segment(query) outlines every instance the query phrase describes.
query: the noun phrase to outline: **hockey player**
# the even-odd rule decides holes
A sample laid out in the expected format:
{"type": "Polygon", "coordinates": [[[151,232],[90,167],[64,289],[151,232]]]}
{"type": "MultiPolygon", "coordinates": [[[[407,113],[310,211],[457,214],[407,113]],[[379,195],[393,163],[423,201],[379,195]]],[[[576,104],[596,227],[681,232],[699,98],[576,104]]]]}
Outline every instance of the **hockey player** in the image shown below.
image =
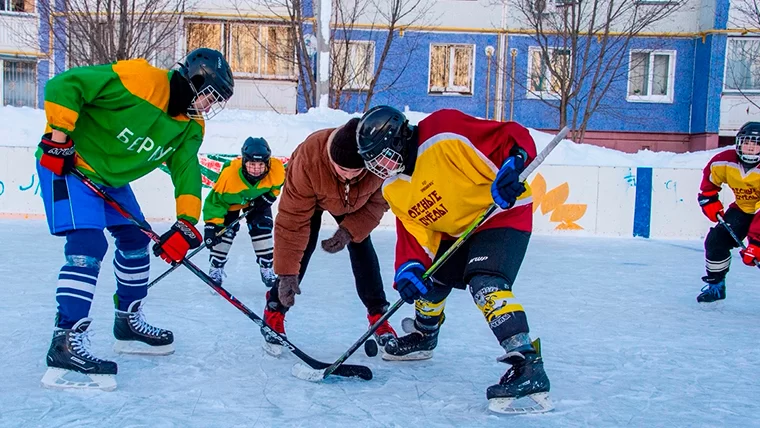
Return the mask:
{"type": "MultiPolygon", "coordinates": [[[[744,263],[753,267],[760,259],[760,167],[760,122],[748,122],[741,127],[737,134],[734,148],[719,153],[710,160],[704,170],[698,201],[705,216],[713,222],[718,222],[719,214],[740,240],[749,237],[749,244],[746,250],[739,251],[744,263]],[[728,184],[735,196],[735,200],[724,213],[724,208],[719,198],[719,192],[723,184],[728,184]]],[[[704,243],[705,250],[706,275],[702,279],[705,284],[696,300],[701,303],[709,303],[724,299],[726,295],[725,277],[729,270],[731,258],[730,250],[739,246],[723,225],[716,225],[709,230],[704,243]]]]}
{"type": "MultiPolygon", "coordinates": [[[[284,319],[286,311],[295,304],[295,295],[300,293],[300,285],[316,245],[324,211],[330,212],[340,227],[332,237],[321,242],[322,249],[329,253],[336,253],[347,247],[358,295],[367,309],[369,323],[374,324],[387,309],[388,305],[384,291],[378,259],[369,234],[377,227],[388,206],[381,194],[382,181],[365,170],[363,160],[359,155],[355,136],[358,118],[353,118],[342,127],[317,131],[296,148],[289,160],[284,188],[275,222],[274,268],[278,278],[277,286],[268,293],[265,317],[267,324],[277,332],[284,334],[284,319]]],[[[386,321],[376,332],[376,339],[382,344],[396,334],[386,321]]],[[[275,340],[269,338],[264,349],[277,356],[282,350],[275,340]]]]}
{"type": "Polygon", "coordinates": [[[378,106],[365,113],[358,126],[357,135],[360,151],[369,170],[384,180],[383,193],[397,219],[396,270],[394,286],[406,302],[415,304],[416,320],[404,320],[407,335],[387,341],[383,358],[387,360],[418,360],[431,358],[444,317],[444,301],[453,288],[465,289],[469,284],[470,292],[505,353],[497,360],[512,365],[498,383],[486,389],[491,409],[500,412],[516,412],[510,406],[513,400],[529,395],[536,403],[533,411],[551,410],[548,394],[550,384],[543,367],[539,341],[531,342],[525,311],[513,293],[512,288],[526,252],[532,228],[532,212],[530,192],[519,180],[519,174],[536,156],[535,144],[527,129],[514,122],[504,123],[477,119],[456,110],[439,110],[412,127],[401,112],[389,106],[378,106]],[[474,233],[433,276],[432,280],[423,280],[423,274],[469,225],[494,202],[501,208],[474,233]]]}
{"type": "Polygon", "coordinates": [[[205,223],[204,238],[206,244],[210,249],[210,268],[209,275],[221,285],[224,275],[224,269],[229,251],[235,236],[239,229],[239,223],[229,229],[221,236],[217,236],[221,230],[238,218],[240,210],[247,207],[253,207],[246,215],[246,222],[260,270],[262,282],[268,287],[273,287],[276,277],[273,270],[273,220],[271,206],[275,201],[283,184],[285,173],[283,164],[279,159],[271,158],[271,149],[265,139],[248,137],[242,148],[242,157],[230,161],[224,165],[217,181],[205,200],[203,214],[205,223]]]}
{"type": "Polygon", "coordinates": [[[64,263],[58,276],[56,298],[58,306],[53,337],[47,356],[48,371],[43,378],[44,385],[58,387],[91,387],[110,390],[116,388],[117,363],[96,357],[89,349],[88,329],[92,320],[88,317],[101,264],[108,246],[104,228],[114,237],[116,248],[113,261],[117,290],[114,296],[115,316],[113,332],[116,339],[115,351],[163,355],[174,352],[172,331],[149,325],[143,314],[143,301],[146,296],[150,261],[148,249],[149,238],[69,172],[75,167],[102,187],[127,210],[140,219],[145,220],[129,183],[149,173],[165,162],[175,187],[177,221],[153,248],[155,253],[169,263],[181,261],[189,249],[199,246],[202,238],[194,225],[200,216],[201,174],[197,154],[203,138],[203,122],[221,110],[233,93],[233,78],[230,68],[221,53],[210,49],[198,49],[191,52],[172,70],[155,68],[143,59],[120,61],[111,64],[73,68],[51,79],[45,87],[45,109],[48,126],[37,151],[37,169],[49,229],[52,235],[65,237],[64,263]],[[74,382],[65,377],[71,370],[90,376],[92,382],[74,382]]]}

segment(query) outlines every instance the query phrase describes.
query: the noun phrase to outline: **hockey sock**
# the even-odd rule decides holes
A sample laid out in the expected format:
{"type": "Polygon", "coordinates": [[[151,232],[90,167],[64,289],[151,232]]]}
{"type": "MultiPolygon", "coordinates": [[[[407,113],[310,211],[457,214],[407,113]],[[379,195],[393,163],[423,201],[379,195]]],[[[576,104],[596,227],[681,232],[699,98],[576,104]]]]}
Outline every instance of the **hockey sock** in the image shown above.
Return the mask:
{"type": "Polygon", "coordinates": [[[149,277],[150,261],[147,247],[143,249],[128,251],[116,250],[113,263],[117,286],[117,291],[114,297],[115,309],[122,311],[127,311],[132,302],[143,299],[147,294],[147,286],[149,277]]]}
{"type": "Polygon", "coordinates": [[[229,229],[224,234],[221,241],[210,249],[210,253],[209,260],[212,266],[216,268],[222,268],[225,266],[230,249],[236,233],[234,229],[229,229]]]}
{"type": "Polygon", "coordinates": [[[56,296],[58,307],[56,322],[57,327],[68,329],[72,328],[80,319],[88,317],[94,294],[101,263],[107,249],[107,242],[102,231],[94,229],[85,229],[81,230],[73,230],[66,235],[66,243],[64,249],[66,264],[61,267],[58,278],[56,296]]]}
{"type": "Polygon", "coordinates": [[[481,311],[497,339],[507,352],[523,349],[529,349],[530,345],[529,330],[527,319],[522,305],[518,303],[508,283],[500,276],[481,274],[473,277],[470,281],[470,290],[476,304],[481,311]]]}
{"type": "Polygon", "coordinates": [[[423,298],[421,298],[415,301],[415,307],[416,319],[415,326],[422,331],[434,331],[438,329],[442,322],[444,316],[445,298],[439,302],[432,302],[423,298]]]}

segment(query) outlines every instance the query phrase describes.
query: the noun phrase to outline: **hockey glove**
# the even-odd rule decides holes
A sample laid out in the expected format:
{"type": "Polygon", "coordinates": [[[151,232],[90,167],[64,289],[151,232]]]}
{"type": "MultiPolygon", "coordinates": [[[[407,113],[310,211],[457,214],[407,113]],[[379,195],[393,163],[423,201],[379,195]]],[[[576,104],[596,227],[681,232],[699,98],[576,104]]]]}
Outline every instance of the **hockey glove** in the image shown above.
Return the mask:
{"type": "Polygon", "coordinates": [[[724,215],[724,209],[723,205],[719,199],[718,191],[707,191],[699,194],[698,199],[699,204],[705,216],[713,222],[718,222],[718,213],[722,218],[724,215]]]}
{"type": "Polygon", "coordinates": [[[66,136],[66,141],[61,143],[52,140],[52,133],[43,134],[41,141],[38,145],[42,152],[40,159],[40,164],[44,167],[58,175],[64,175],[69,173],[74,168],[75,162],[75,151],[74,144],[70,137],[66,136]]]}
{"type": "Polygon", "coordinates": [[[217,245],[222,239],[223,235],[218,234],[224,229],[223,226],[212,223],[206,223],[204,229],[204,241],[207,247],[211,248],[217,245]]]}
{"type": "Polygon", "coordinates": [[[161,235],[158,243],[154,244],[153,249],[155,255],[160,257],[165,261],[170,264],[174,262],[180,263],[191,248],[197,248],[201,243],[200,233],[192,224],[185,220],[181,219],[172,225],[169,231],[161,235]]]}
{"type": "Polygon", "coordinates": [[[301,295],[299,284],[298,275],[282,275],[278,277],[279,282],[278,289],[278,296],[281,304],[286,307],[292,307],[295,302],[295,294],[301,295]]]}
{"type": "Polygon", "coordinates": [[[396,271],[394,279],[394,286],[397,290],[404,301],[411,304],[417,299],[428,292],[433,285],[429,279],[423,281],[423,276],[426,270],[424,266],[419,261],[411,260],[401,265],[396,271]]]}
{"type": "Polygon", "coordinates": [[[503,209],[509,209],[515,204],[517,197],[521,195],[526,189],[524,184],[519,179],[519,175],[524,166],[524,161],[522,157],[518,156],[510,156],[505,162],[497,174],[491,188],[492,197],[495,203],[503,209]]]}
{"type": "Polygon", "coordinates": [[[760,260],[760,241],[749,240],[750,242],[746,249],[740,250],[740,254],[744,263],[749,266],[755,266],[760,260]]]}
{"type": "Polygon", "coordinates": [[[331,253],[336,253],[344,249],[346,245],[352,241],[352,238],[350,234],[345,228],[339,227],[335,234],[331,238],[321,241],[321,245],[324,251],[331,253]]]}
{"type": "Polygon", "coordinates": [[[271,207],[276,200],[276,196],[272,195],[270,191],[257,197],[249,202],[248,207],[251,208],[250,212],[260,212],[267,208],[271,207]]]}

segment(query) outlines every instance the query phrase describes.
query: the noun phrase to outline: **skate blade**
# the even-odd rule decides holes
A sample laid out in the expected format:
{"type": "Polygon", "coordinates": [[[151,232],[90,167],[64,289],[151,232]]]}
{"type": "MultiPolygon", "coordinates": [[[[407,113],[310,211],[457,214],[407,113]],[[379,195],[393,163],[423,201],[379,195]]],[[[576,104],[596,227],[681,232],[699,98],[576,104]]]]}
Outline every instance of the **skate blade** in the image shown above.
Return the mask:
{"type": "Polygon", "coordinates": [[[548,392],[529,394],[528,396],[517,399],[513,398],[493,398],[489,400],[488,409],[494,412],[505,414],[517,414],[540,413],[551,411],[554,407],[550,398],[548,392]]]}
{"type": "Polygon", "coordinates": [[[97,390],[108,391],[113,391],[117,387],[115,375],[95,374],[85,374],[59,368],[49,367],[40,382],[45,388],[62,389],[97,390]],[[74,377],[89,378],[89,381],[65,379],[68,377],[74,377]]]}
{"type": "Polygon", "coordinates": [[[124,354],[145,355],[168,355],[174,353],[175,351],[173,344],[157,346],[152,346],[140,341],[127,341],[117,340],[113,347],[113,350],[118,353],[124,354]]]}
{"type": "Polygon", "coordinates": [[[433,350],[429,351],[418,351],[414,352],[404,355],[395,355],[387,353],[383,351],[382,355],[382,359],[386,361],[418,361],[431,359],[433,355],[433,350]]]}
{"type": "Polygon", "coordinates": [[[698,305],[701,310],[708,312],[714,312],[712,311],[722,312],[725,306],[725,299],[721,299],[713,302],[698,302],[698,305]]]}
{"type": "Polygon", "coordinates": [[[282,354],[283,350],[283,346],[278,344],[272,344],[268,342],[264,341],[262,345],[263,350],[268,354],[271,356],[276,357],[280,357],[282,354]]]}

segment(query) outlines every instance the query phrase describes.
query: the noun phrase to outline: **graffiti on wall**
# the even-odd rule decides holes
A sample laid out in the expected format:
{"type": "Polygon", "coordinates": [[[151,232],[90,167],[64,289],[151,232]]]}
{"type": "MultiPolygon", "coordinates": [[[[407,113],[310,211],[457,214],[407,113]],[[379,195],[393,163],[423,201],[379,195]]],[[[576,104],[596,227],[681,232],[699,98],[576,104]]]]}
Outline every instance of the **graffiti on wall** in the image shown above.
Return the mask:
{"type": "Polygon", "coordinates": [[[539,173],[530,184],[533,200],[533,209],[534,215],[540,208],[542,216],[551,213],[549,220],[554,223],[559,223],[554,230],[583,230],[583,227],[576,223],[579,220],[585,215],[587,208],[587,204],[566,204],[570,191],[569,183],[565,182],[554,188],[547,191],[547,183],[544,177],[539,173]]]}

